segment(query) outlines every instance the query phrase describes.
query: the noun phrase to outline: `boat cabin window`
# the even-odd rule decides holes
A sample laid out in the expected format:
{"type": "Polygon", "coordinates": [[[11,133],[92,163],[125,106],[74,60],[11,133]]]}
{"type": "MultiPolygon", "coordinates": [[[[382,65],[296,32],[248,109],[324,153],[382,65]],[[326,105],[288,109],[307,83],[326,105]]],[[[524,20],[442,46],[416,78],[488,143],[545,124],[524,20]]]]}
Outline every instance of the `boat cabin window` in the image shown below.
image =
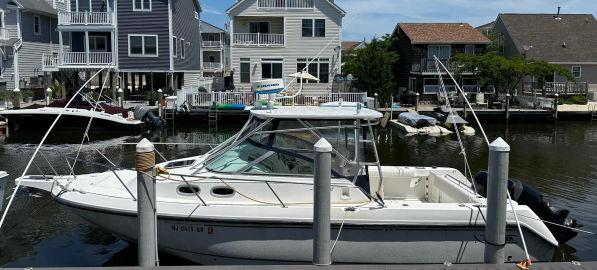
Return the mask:
{"type": "Polygon", "coordinates": [[[211,191],[212,195],[219,197],[228,197],[233,196],[235,192],[232,188],[228,187],[213,187],[211,191]]]}
{"type": "Polygon", "coordinates": [[[355,148],[355,136],[361,136],[360,131],[355,132],[354,121],[302,121],[281,119],[271,121],[260,129],[255,130],[264,120],[254,120],[239,138],[248,137],[235,145],[231,145],[221,153],[217,154],[207,167],[208,170],[224,173],[239,174],[263,174],[286,175],[299,175],[312,176],[314,168],[314,160],[313,145],[322,137],[326,138],[334,148],[332,155],[332,169],[336,177],[356,175],[355,148]]]}
{"type": "Polygon", "coordinates": [[[182,186],[178,186],[177,191],[178,189],[178,193],[185,195],[193,194],[198,193],[200,192],[200,188],[198,186],[192,185],[180,185],[182,186]]]}
{"type": "Polygon", "coordinates": [[[194,159],[186,159],[188,160],[173,161],[166,164],[165,167],[167,169],[182,167],[184,167],[192,165],[195,161],[194,159]]]}

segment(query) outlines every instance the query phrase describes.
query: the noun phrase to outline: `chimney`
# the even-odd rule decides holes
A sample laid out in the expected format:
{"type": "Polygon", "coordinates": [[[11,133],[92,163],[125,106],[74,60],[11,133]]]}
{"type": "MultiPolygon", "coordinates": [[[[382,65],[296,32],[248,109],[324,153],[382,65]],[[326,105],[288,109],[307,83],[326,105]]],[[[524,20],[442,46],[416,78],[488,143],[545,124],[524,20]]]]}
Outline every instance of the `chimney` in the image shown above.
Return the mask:
{"type": "Polygon", "coordinates": [[[561,20],[560,13],[561,8],[560,6],[556,7],[558,8],[557,14],[554,18],[556,19],[554,20],[561,20]]]}

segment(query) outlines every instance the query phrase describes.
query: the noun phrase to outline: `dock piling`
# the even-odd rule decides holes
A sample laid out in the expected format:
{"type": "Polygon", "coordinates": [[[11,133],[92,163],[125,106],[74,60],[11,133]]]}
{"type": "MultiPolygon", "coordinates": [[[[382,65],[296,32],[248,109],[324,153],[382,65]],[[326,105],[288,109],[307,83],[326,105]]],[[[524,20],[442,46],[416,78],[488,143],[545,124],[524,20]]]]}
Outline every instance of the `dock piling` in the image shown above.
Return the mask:
{"type": "Polygon", "coordinates": [[[331,158],[332,146],[326,139],[322,138],[314,145],[315,158],[314,185],[314,204],[313,227],[314,232],[313,245],[313,264],[318,265],[331,265],[331,256],[330,252],[331,246],[331,231],[330,224],[331,202],[331,158]]]}
{"type": "Polygon", "coordinates": [[[498,264],[503,264],[505,261],[505,243],[507,199],[507,187],[509,164],[509,156],[510,146],[500,137],[491,143],[489,147],[489,155],[487,188],[487,216],[485,228],[485,246],[484,255],[485,263],[498,264]]]}
{"type": "Polygon", "coordinates": [[[557,92],[555,95],[553,109],[553,117],[556,121],[558,117],[558,105],[559,95],[557,92]]]}
{"type": "Polygon", "coordinates": [[[163,100],[163,91],[162,89],[158,89],[157,91],[158,93],[158,117],[160,117],[160,119],[163,115],[163,108],[162,104],[163,100]]]}
{"type": "Polygon", "coordinates": [[[155,158],[154,145],[146,139],[142,139],[136,146],[137,193],[139,231],[138,240],[138,264],[142,267],[152,267],[156,266],[157,260],[157,235],[156,212],[156,194],[155,174],[154,170],[155,164],[155,158]]]}
{"type": "Polygon", "coordinates": [[[46,91],[45,105],[48,106],[50,103],[52,99],[52,90],[51,88],[47,88],[46,91]]]}
{"type": "Polygon", "coordinates": [[[21,107],[22,96],[19,88],[15,88],[13,91],[13,108],[17,109],[21,107]]]}
{"type": "Polygon", "coordinates": [[[415,96],[415,111],[418,112],[419,110],[419,98],[420,94],[418,93],[416,93],[415,96]]]}
{"type": "Polygon", "coordinates": [[[510,111],[510,95],[509,93],[504,97],[506,97],[505,104],[505,117],[507,121],[509,119],[510,111]]]}
{"type": "Polygon", "coordinates": [[[122,108],[124,108],[124,92],[122,88],[120,88],[117,90],[118,94],[118,105],[122,108]]]}

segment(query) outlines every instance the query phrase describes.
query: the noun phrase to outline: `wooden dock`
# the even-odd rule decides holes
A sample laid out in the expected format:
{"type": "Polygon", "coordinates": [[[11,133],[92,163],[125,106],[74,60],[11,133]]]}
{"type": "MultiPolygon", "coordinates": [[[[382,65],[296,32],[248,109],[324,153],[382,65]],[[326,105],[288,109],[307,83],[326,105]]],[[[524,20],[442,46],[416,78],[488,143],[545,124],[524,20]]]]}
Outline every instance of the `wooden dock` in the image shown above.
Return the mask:
{"type": "MultiPolygon", "coordinates": [[[[326,266],[304,265],[258,265],[246,266],[242,265],[224,266],[163,266],[151,268],[133,267],[111,267],[107,268],[99,267],[94,267],[78,268],[74,267],[56,268],[43,268],[35,267],[35,270],[101,270],[105,269],[116,270],[143,270],[147,269],[162,270],[272,270],[276,269],[297,270],[415,270],[425,270],[440,269],[445,270],[449,269],[460,270],[505,270],[520,269],[513,263],[499,265],[479,264],[449,264],[440,264],[430,265],[426,264],[404,265],[332,265],[326,266]]],[[[534,263],[530,269],[535,270],[580,270],[597,269],[597,262],[554,262],[552,263],[534,263]]],[[[4,268],[8,270],[21,270],[24,268],[4,268]]]]}

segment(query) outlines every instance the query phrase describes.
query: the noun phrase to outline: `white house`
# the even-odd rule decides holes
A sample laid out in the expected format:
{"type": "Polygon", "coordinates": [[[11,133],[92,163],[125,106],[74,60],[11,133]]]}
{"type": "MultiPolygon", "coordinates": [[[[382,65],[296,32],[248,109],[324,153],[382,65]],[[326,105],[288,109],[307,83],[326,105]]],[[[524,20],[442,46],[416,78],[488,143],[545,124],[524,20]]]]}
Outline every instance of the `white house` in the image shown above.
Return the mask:
{"type": "Polygon", "coordinates": [[[234,82],[237,91],[250,91],[252,82],[256,80],[275,78],[283,78],[304,68],[308,64],[307,71],[320,79],[319,83],[307,83],[304,89],[304,93],[323,93],[331,91],[331,85],[333,77],[341,72],[341,61],[342,19],[346,13],[332,0],[239,0],[226,11],[230,18],[231,47],[230,51],[231,67],[234,72],[234,82]]]}

